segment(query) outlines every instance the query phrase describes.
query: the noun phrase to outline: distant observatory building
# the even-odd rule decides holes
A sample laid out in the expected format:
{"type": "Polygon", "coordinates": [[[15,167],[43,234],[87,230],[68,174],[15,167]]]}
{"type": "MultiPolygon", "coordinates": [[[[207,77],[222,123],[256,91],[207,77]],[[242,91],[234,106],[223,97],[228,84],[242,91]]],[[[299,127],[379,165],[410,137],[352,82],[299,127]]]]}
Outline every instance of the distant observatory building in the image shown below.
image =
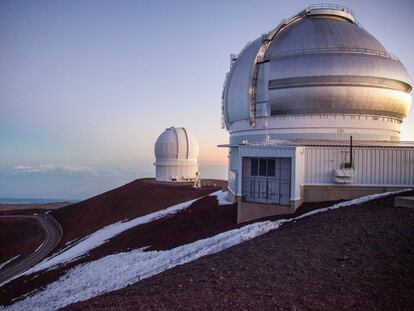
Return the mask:
{"type": "Polygon", "coordinates": [[[400,126],[410,109],[412,85],[407,70],[397,58],[388,53],[378,41],[358,24],[352,11],[342,6],[330,5],[312,6],[285,20],[268,33],[247,44],[238,56],[232,55],[230,71],[226,76],[222,103],[223,125],[230,133],[229,144],[220,146],[229,148],[228,190],[230,198],[238,203],[238,222],[277,214],[292,213],[304,202],[346,199],[393,189],[414,186],[414,143],[400,141],[400,126]]]}
{"type": "Polygon", "coordinates": [[[161,181],[178,182],[193,181],[197,178],[198,172],[198,162],[199,146],[197,140],[187,129],[180,127],[169,127],[157,138],[155,145],[155,154],[156,160],[155,164],[156,168],[156,180],[161,181]]]}

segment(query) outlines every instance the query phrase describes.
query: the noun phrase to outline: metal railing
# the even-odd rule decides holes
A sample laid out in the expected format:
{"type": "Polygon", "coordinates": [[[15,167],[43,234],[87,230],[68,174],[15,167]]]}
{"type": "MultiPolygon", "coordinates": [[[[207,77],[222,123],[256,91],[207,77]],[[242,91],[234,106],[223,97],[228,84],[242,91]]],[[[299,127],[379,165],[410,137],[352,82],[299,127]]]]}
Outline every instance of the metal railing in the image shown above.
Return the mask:
{"type": "Polygon", "coordinates": [[[312,4],[306,9],[330,9],[342,11],[347,13],[353,16],[354,18],[354,12],[350,9],[344,6],[335,4],[323,3],[319,3],[321,4],[312,4]]]}
{"type": "Polygon", "coordinates": [[[291,185],[290,180],[267,176],[244,176],[242,180],[242,197],[245,202],[251,202],[271,204],[275,204],[288,205],[290,196],[290,189],[291,185]],[[287,191],[283,192],[282,189],[282,185],[287,186],[287,191]]]}
{"type": "Polygon", "coordinates": [[[298,55],[308,54],[337,53],[342,53],[361,54],[378,56],[388,58],[400,62],[400,60],[395,56],[387,52],[370,49],[362,48],[358,48],[336,47],[329,48],[323,48],[303,49],[290,51],[286,51],[278,52],[270,54],[269,59],[287,56],[298,55]]]}
{"type": "Polygon", "coordinates": [[[279,181],[274,178],[262,177],[243,177],[242,194],[243,200],[247,202],[268,203],[280,203],[279,185],[279,181]]]}

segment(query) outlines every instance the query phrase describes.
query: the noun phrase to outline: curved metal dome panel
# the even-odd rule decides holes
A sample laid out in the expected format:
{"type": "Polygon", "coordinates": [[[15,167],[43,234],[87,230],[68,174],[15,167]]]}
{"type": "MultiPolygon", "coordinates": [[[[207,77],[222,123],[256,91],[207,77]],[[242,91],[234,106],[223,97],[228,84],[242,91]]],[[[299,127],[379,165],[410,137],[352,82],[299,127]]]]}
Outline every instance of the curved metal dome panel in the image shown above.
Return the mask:
{"type": "Polygon", "coordinates": [[[226,83],[224,93],[224,114],[229,123],[239,120],[249,118],[249,92],[248,92],[250,80],[250,74],[254,60],[261,45],[261,39],[257,39],[245,47],[237,58],[230,71],[226,83]]]}
{"type": "Polygon", "coordinates": [[[296,22],[292,23],[282,30],[272,42],[267,50],[266,55],[270,56],[271,54],[310,49],[347,48],[353,48],[368,49],[382,52],[386,52],[385,48],[369,33],[355,24],[348,21],[342,20],[336,18],[322,17],[306,17],[296,22]]]}
{"type": "Polygon", "coordinates": [[[154,149],[154,152],[157,159],[166,158],[177,158],[178,154],[178,148],[177,137],[174,128],[171,128],[167,129],[157,138],[154,149]]]}
{"type": "Polygon", "coordinates": [[[197,160],[199,152],[199,146],[197,141],[192,133],[184,128],[178,128],[172,127],[167,129],[160,135],[156,141],[154,150],[155,154],[157,160],[162,159],[193,160],[197,160]]]}
{"type": "Polygon", "coordinates": [[[311,53],[296,55],[289,55],[272,58],[269,63],[269,81],[276,79],[319,76],[356,76],[386,79],[398,81],[410,87],[410,78],[407,71],[401,63],[395,60],[388,58],[374,55],[354,53],[324,53],[311,53]]]}
{"type": "Polygon", "coordinates": [[[282,57],[270,60],[270,66],[268,84],[270,115],[297,114],[336,114],[359,114],[382,115],[404,119],[407,115],[411,100],[409,93],[411,89],[408,73],[402,65],[395,60],[379,56],[351,53],[321,53],[282,57]]]}
{"type": "Polygon", "coordinates": [[[198,159],[199,153],[199,144],[197,140],[190,130],[182,128],[185,130],[187,138],[188,150],[188,159],[194,159],[192,160],[198,159]]]}
{"type": "Polygon", "coordinates": [[[389,89],[367,87],[339,86],[334,87],[320,86],[315,86],[310,88],[304,87],[287,88],[278,90],[270,93],[270,105],[271,115],[320,114],[335,114],[350,114],[379,115],[392,117],[400,119],[407,115],[411,100],[411,96],[406,93],[389,89]]]}

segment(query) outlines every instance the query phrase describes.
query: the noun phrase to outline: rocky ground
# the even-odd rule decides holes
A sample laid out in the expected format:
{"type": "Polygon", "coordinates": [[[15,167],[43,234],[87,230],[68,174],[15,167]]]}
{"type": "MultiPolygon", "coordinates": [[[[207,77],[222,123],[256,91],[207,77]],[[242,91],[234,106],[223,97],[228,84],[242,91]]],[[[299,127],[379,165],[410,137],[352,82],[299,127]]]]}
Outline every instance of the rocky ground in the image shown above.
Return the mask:
{"type": "Polygon", "coordinates": [[[280,229],[217,254],[205,257],[185,265],[177,267],[117,291],[69,306],[64,310],[223,310],[412,310],[414,303],[414,209],[393,208],[393,197],[328,212],[283,225],[280,229]]]}

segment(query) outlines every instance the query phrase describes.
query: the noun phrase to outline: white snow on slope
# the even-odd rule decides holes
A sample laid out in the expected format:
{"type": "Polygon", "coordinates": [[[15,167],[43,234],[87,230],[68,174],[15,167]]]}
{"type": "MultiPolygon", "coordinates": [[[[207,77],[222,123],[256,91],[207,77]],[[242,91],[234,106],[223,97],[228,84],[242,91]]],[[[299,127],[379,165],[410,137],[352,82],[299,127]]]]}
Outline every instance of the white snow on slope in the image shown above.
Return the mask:
{"type": "Polygon", "coordinates": [[[228,200],[228,192],[226,191],[220,190],[210,194],[209,196],[215,196],[217,198],[218,204],[219,205],[228,205],[233,203],[228,200]]]}
{"type": "Polygon", "coordinates": [[[354,205],[356,205],[368,202],[374,200],[386,197],[392,195],[407,192],[412,191],[412,189],[402,189],[404,190],[400,190],[391,192],[387,192],[365,196],[354,199],[347,201],[341,202],[328,207],[315,210],[306,213],[294,218],[289,220],[289,221],[302,219],[303,218],[328,211],[329,210],[331,210],[349,206],[354,205]]]}
{"type": "Polygon", "coordinates": [[[188,207],[198,199],[187,201],[170,207],[147,215],[123,222],[118,222],[107,226],[95,232],[74,245],[65,250],[61,253],[51,258],[47,258],[22,274],[22,275],[26,275],[46,269],[49,269],[60,264],[69,262],[84,255],[93,249],[103,244],[112,238],[127,230],[136,226],[141,225],[166,216],[174,214],[188,207]]]}
{"type": "Polygon", "coordinates": [[[277,228],[279,224],[266,221],[245,226],[239,229],[231,230],[206,239],[201,240],[166,251],[155,251],[145,252],[141,249],[107,256],[92,262],[78,266],[70,270],[58,280],[50,284],[42,291],[10,306],[10,310],[55,310],[76,302],[100,295],[104,293],[122,288],[141,280],[162,272],[173,267],[195,260],[201,257],[219,252],[225,249],[256,237],[277,228]]]}
{"type": "Polygon", "coordinates": [[[1,310],[54,310],[78,301],[84,300],[115,290],[120,289],[141,280],[162,272],[175,266],[184,264],[210,254],[213,254],[276,229],[284,223],[300,219],[330,210],[366,202],[409,190],[371,195],[340,203],[310,212],[289,220],[284,219],[273,222],[268,221],[256,223],[222,233],[212,237],[201,240],[166,251],[157,251],[145,252],[141,249],[107,256],[95,261],[78,266],[70,270],[58,280],[50,284],[43,290],[14,304],[7,308],[1,310]]]}
{"type": "Polygon", "coordinates": [[[19,256],[20,258],[20,255],[16,255],[18,256],[15,256],[6,261],[2,263],[0,263],[0,270],[12,261],[18,258],[19,256]]]}

